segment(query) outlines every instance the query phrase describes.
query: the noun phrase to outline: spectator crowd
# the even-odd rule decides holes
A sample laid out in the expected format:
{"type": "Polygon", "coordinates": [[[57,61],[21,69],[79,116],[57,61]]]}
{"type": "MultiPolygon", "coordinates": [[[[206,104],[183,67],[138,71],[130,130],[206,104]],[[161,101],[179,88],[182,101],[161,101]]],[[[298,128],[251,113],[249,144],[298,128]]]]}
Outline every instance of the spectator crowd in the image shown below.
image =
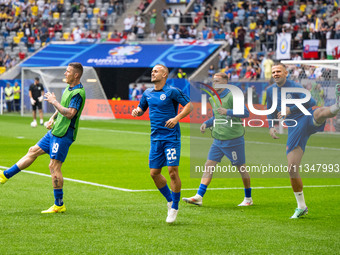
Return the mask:
{"type": "Polygon", "coordinates": [[[6,0],[0,2],[0,21],[1,25],[0,42],[0,72],[10,68],[45,44],[55,40],[78,41],[83,39],[94,40],[133,41],[147,38],[162,41],[172,41],[178,39],[195,39],[213,41],[225,41],[228,45],[219,55],[219,66],[209,68],[209,75],[218,70],[225,71],[233,79],[250,79],[267,78],[276,46],[276,33],[291,33],[292,37],[291,50],[302,52],[303,40],[310,39],[320,39],[320,49],[325,49],[327,39],[340,39],[340,28],[339,11],[333,0],[309,0],[305,1],[275,0],[238,1],[226,0],[220,7],[215,0],[195,0],[190,11],[183,12],[177,8],[168,7],[161,10],[153,9],[145,13],[153,0],[140,0],[134,14],[124,14],[124,29],[120,31],[114,30],[114,19],[125,12],[126,2],[133,1],[113,0],[6,0]],[[163,16],[165,31],[155,31],[157,15],[163,16]],[[177,25],[166,25],[169,17],[178,17],[181,22],[177,25]]]}
{"type": "Polygon", "coordinates": [[[24,59],[28,55],[32,53],[48,42],[58,40],[72,40],[76,41],[83,38],[94,39],[100,39],[107,36],[108,27],[112,25],[115,17],[123,13],[125,6],[123,0],[22,0],[5,0],[0,2],[0,23],[1,27],[0,40],[0,73],[13,66],[20,60],[24,59]]]}

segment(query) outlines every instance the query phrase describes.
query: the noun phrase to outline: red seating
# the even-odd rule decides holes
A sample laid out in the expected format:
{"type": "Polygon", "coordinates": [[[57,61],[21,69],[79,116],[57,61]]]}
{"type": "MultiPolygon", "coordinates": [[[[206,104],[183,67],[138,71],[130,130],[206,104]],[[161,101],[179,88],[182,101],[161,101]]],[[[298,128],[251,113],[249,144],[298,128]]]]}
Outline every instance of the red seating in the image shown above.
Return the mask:
{"type": "Polygon", "coordinates": [[[30,37],[29,36],[28,41],[30,44],[34,44],[35,40],[35,38],[34,37],[30,37]]]}
{"type": "Polygon", "coordinates": [[[18,57],[19,55],[20,60],[22,60],[26,58],[26,54],[23,52],[19,52],[18,57]]]}

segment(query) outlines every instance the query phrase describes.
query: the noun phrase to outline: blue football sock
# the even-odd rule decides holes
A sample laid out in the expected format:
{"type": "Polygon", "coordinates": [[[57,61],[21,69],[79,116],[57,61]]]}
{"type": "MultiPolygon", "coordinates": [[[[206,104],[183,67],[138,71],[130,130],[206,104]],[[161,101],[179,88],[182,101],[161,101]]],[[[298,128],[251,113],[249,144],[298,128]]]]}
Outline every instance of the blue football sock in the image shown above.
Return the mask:
{"type": "Polygon", "coordinates": [[[250,198],[251,196],[251,188],[247,188],[249,189],[244,189],[245,193],[245,197],[250,198]]]}
{"type": "Polygon", "coordinates": [[[167,184],[164,186],[164,187],[159,189],[159,190],[166,199],[168,202],[174,201],[172,199],[170,190],[167,184]]]}
{"type": "Polygon", "coordinates": [[[177,192],[172,192],[172,198],[173,202],[172,207],[173,209],[178,210],[178,206],[180,199],[180,192],[176,193],[177,192]]]}
{"type": "Polygon", "coordinates": [[[10,168],[6,170],[3,172],[4,176],[8,179],[10,178],[21,171],[17,165],[16,164],[14,165],[10,168]]]}
{"type": "Polygon", "coordinates": [[[197,192],[197,194],[203,197],[205,194],[207,189],[207,185],[203,184],[200,184],[199,188],[197,192]]]}
{"type": "Polygon", "coordinates": [[[64,205],[63,204],[63,189],[54,189],[55,205],[60,206],[64,205]]]}

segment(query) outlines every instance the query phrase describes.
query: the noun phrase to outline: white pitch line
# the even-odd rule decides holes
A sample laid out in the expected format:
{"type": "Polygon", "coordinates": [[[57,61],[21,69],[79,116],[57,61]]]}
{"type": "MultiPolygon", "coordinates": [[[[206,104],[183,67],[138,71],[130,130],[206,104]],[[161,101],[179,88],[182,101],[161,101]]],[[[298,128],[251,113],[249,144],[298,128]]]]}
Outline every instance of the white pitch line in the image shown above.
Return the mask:
{"type": "MultiPolygon", "coordinates": [[[[85,184],[109,189],[127,192],[156,192],[160,190],[156,189],[149,189],[135,190],[122,188],[106,185],[90,182],[64,177],[64,180],[67,180],[73,182],[85,184]]],[[[317,188],[336,187],[340,187],[340,185],[305,185],[304,188],[317,188]]],[[[274,187],[252,187],[252,189],[287,189],[292,187],[290,186],[278,186],[274,187]]],[[[241,187],[226,187],[222,188],[209,188],[209,190],[242,190],[245,188],[241,187]]],[[[50,175],[26,170],[22,170],[22,172],[30,174],[39,175],[37,176],[51,177],[50,175]]],[[[185,189],[181,189],[181,191],[194,191],[198,189],[196,188],[183,188],[185,189]]],[[[0,166],[0,169],[8,169],[8,167],[0,166]]]]}
{"type": "Polygon", "coordinates": [[[150,133],[140,132],[131,131],[121,130],[104,129],[90,128],[88,128],[80,127],[80,129],[84,130],[97,131],[101,131],[99,132],[105,131],[115,133],[120,133],[133,134],[142,135],[146,135],[150,136],[150,133]]]}
{"type": "MultiPolygon", "coordinates": [[[[103,187],[104,188],[116,190],[128,192],[134,192],[134,190],[122,188],[106,185],[90,182],[75,179],[69,178],[65,178],[65,177],[62,179],[67,180],[73,182],[85,184],[93,186],[103,187]]],[[[48,177],[52,177],[50,175],[36,172],[33,171],[23,170],[21,172],[32,174],[40,176],[48,177]]],[[[8,169],[8,167],[0,166],[0,169],[8,169]]]]}
{"type": "MultiPolygon", "coordinates": [[[[105,131],[115,133],[122,133],[131,134],[142,135],[146,135],[150,136],[150,133],[142,132],[129,131],[121,130],[102,129],[92,128],[81,128],[79,129],[94,131],[101,131],[99,132],[105,131]]],[[[253,144],[268,145],[285,146],[285,144],[273,143],[265,142],[253,141],[245,140],[245,143],[248,144],[253,144]]],[[[321,150],[325,150],[340,151],[340,148],[324,147],[312,146],[308,146],[307,144],[306,148],[313,149],[321,150]]],[[[203,137],[189,136],[182,136],[182,138],[188,139],[193,138],[191,139],[208,140],[212,140],[212,138],[203,137]]]]}
{"type": "MultiPolygon", "coordinates": [[[[103,187],[106,188],[116,190],[128,192],[134,192],[134,190],[122,188],[106,185],[90,182],[75,179],[69,178],[65,178],[65,177],[62,179],[67,180],[73,182],[85,184],[93,186],[103,187]]],[[[21,171],[23,172],[47,177],[52,177],[49,175],[40,173],[31,171],[23,170],[21,171]]]]}

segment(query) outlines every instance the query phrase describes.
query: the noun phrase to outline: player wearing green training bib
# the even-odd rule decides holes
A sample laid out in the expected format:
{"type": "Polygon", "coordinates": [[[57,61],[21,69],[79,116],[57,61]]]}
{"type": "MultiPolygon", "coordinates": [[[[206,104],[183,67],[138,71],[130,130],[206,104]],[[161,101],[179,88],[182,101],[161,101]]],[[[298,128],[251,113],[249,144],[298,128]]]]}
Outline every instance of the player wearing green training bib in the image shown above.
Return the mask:
{"type": "Polygon", "coordinates": [[[45,101],[51,104],[55,107],[56,111],[47,123],[45,123],[46,128],[50,130],[38,143],[29,149],[28,153],[13,166],[4,172],[0,170],[0,183],[3,184],[7,182],[11,177],[30,166],[36,159],[38,157],[46,153],[50,155],[50,159],[49,168],[51,173],[54,192],[55,202],[53,206],[41,213],[61,213],[66,211],[65,205],[63,202],[63,176],[61,170],[62,163],[65,161],[70,145],[76,140],[78,130],[80,117],[85,104],[85,91],[80,81],[83,71],[83,66],[79,63],[70,63],[67,68],[64,74],[68,84],[62,96],[60,104],[56,99],[54,93],[47,92],[45,95],[45,101]]]}
{"type": "MultiPolygon", "coordinates": [[[[231,125],[229,121],[224,124],[222,120],[232,120],[235,123],[241,123],[241,118],[236,116],[230,117],[232,116],[224,113],[221,114],[218,109],[220,108],[227,109],[233,109],[233,97],[229,90],[226,89],[221,92],[220,97],[222,102],[221,106],[217,97],[215,94],[214,98],[209,98],[210,103],[213,109],[214,117],[206,122],[205,122],[209,127],[213,126],[213,119],[221,120],[221,124],[216,124],[212,131],[212,137],[219,140],[230,140],[238,138],[243,137],[245,130],[242,125],[231,125]]],[[[249,115],[247,108],[245,108],[245,115],[241,117],[248,117],[249,115]]]]}
{"type": "MultiPolygon", "coordinates": [[[[70,127],[74,129],[73,136],[72,140],[76,140],[76,139],[79,123],[80,114],[76,114],[76,118],[72,119],[70,119],[63,115],[59,112],[55,112],[57,113],[57,117],[56,121],[52,130],[52,134],[55,136],[60,137],[66,136],[65,135],[70,127]]],[[[82,85],[80,84],[72,88],[71,89],[70,85],[66,88],[62,96],[62,98],[60,104],[64,107],[70,106],[72,99],[73,101],[75,97],[77,100],[83,102],[80,106],[79,112],[81,113],[83,109],[85,102],[85,91],[82,85]]]]}
{"type": "MultiPolygon", "coordinates": [[[[248,109],[244,106],[244,115],[233,115],[233,97],[231,92],[227,89],[217,89],[215,88],[223,104],[221,105],[216,95],[210,98],[209,100],[212,107],[214,116],[202,124],[200,129],[203,134],[207,128],[212,127],[212,136],[214,140],[211,146],[205,166],[206,171],[203,175],[199,188],[195,196],[188,198],[182,198],[185,202],[201,206],[202,205],[203,197],[206,192],[207,188],[211,181],[213,173],[210,169],[215,167],[218,162],[225,156],[231,161],[232,165],[237,167],[242,177],[245,193],[245,197],[243,201],[239,206],[249,206],[253,204],[251,196],[250,179],[249,173],[245,171],[245,157],[244,136],[245,130],[242,124],[241,118],[245,118],[249,117],[248,109]]],[[[213,78],[213,87],[217,84],[228,84],[228,79],[226,73],[216,73],[213,78]]]]}

